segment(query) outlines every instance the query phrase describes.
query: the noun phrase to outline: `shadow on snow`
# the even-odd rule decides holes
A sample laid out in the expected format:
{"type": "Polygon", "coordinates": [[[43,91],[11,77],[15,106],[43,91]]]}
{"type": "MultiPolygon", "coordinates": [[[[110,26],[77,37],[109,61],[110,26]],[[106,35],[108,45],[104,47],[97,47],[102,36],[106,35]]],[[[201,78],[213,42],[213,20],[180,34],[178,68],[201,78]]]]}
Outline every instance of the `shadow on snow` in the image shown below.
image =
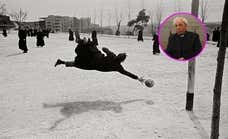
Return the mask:
{"type": "Polygon", "coordinates": [[[86,101],[70,102],[64,103],[48,104],[44,103],[43,106],[45,108],[50,108],[61,107],[60,112],[64,117],[56,121],[49,129],[50,130],[54,129],[63,121],[69,118],[73,115],[75,114],[79,114],[93,110],[100,111],[112,111],[116,113],[121,113],[123,109],[122,106],[122,104],[126,104],[135,102],[140,101],[145,101],[146,104],[150,105],[154,104],[152,100],[148,100],[146,101],[143,99],[136,99],[134,100],[124,101],[120,102],[104,101],[99,100],[95,101],[86,101]]]}

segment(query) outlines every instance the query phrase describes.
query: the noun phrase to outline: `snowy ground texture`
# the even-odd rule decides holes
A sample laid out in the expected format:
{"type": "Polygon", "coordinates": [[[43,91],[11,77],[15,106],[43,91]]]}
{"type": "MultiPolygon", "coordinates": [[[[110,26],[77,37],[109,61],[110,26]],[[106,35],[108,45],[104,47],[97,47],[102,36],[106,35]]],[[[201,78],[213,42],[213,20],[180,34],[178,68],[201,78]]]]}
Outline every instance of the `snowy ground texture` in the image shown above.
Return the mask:
{"type": "MultiPolygon", "coordinates": [[[[66,138],[73,139],[207,139],[210,135],[213,91],[216,68],[217,49],[214,44],[208,43],[207,47],[199,58],[197,58],[196,69],[196,74],[195,95],[193,113],[185,112],[185,105],[187,81],[187,63],[173,61],[167,58],[163,54],[157,55],[152,55],[152,42],[150,38],[142,42],[138,42],[134,39],[99,36],[99,48],[104,47],[108,47],[116,53],[125,52],[129,55],[123,65],[127,70],[141,76],[152,78],[155,82],[154,88],[148,88],[136,81],[115,72],[107,73],[103,73],[95,71],[86,71],[74,68],[67,68],[63,66],[54,67],[57,58],[68,60],[73,60],[75,55],[74,50],[76,43],[68,41],[68,34],[50,34],[50,38],[45,40],[46,44],[45,48],[36,48],[36,38],[28,38],[27,42],[29,50],[28,54],[23,54],[18,48],[18,39],[16,33],[11,32],[7,38],[0,37],[0,139],[62,139],[66,138]]],[[[228,68],[228,58],[226,57],[222,93],[220,131],[220,139],[228,139],[228,78],[227,74],[228,68]]]]}

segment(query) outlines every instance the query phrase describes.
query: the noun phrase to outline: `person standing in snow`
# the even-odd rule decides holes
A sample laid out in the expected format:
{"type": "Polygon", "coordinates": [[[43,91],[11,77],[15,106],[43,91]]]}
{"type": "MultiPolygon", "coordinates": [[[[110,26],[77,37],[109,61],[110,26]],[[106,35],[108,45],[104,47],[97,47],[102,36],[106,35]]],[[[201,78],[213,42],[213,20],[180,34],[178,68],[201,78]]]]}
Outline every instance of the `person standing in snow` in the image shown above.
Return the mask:
{"type": "Polygon", "coordinates": [[[37,32],[37,37],[36,35],[37,40],[37,44],[36,42],[37,47],[43,47],[45,44],[44,39],[44,35],[45,35],[42,29],[40,27],[37,32]]]}
{"type": "Polygon", "coordinates": [[[73,31],[70,29],[69,30],[69,41],[73,41],[74,39],[73,31]]]}
{"type": "Polygon", "coordinates": [[[19,29],[18,33],[19,41],[18,46],[19,44],[19,49],[23,50],[24,53],[27,53],[28,51],[26,39],[27,35],[26,31],[23,26],[20,26],[19,29]]]}
{"type": "Polygon", "coordinates": [[[158,53],[159,54],[160,53],[159,46],[158,35],[155,33],[153,36],[153,40],[152,38],[153,42],[153,53],[154,55],[158,53]]]}
{"type": "Polygon", "coordinates": [[[7,37],[7,32],[5,28],[3,29],[3,33],[2,33],[4,37],[7,37]]]}
{"type": "Polygon", "coordinates": [[[93,44],[97,46],[98,44],[97,36],[97,32],[96,31],[92,31],[92,42],[95,43],[93,44]]]}

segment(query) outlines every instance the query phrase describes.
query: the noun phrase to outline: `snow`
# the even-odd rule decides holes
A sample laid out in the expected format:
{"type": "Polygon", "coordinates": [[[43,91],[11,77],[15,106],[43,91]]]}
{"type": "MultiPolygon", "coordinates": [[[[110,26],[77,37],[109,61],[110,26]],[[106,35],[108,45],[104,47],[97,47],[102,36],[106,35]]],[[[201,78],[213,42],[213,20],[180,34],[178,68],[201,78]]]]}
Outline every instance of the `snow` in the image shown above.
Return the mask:
{"type": "MultiPolygon", "coordinates": [[[[172,61],[163,54],[157,55],[152,55],[152,42],[151,38],[147,38],[144,42],[139,42],[135,39],[123,37],[115,37],[99,35],[99,48],[104,47],[108,47],[116,53],[126,52],[129,55],[123,65],[127,70],[138,75],[147,78],[152,78],[155,82],[154,88],[147,88],[137,81],[133,80],[118,73],[112,72],[104,73],[96,71],[87,71],[74,68],[67,68],[63,66],[54,67],[54,64],[58,58],[66,60],[73,60],[75,55],[74,50],[76,43],[68,41],[68,35],[63,33],[55,34],[50,34],[50,38],[45,40],[46,44],[44,48],[36,48],[36,38],[27,38],[29,53],[23,54],[18,48],[18,40],[16,32],[11,32],[7,38],[0,37],[0,128],[0,138],[25,139],[37,138],[38,139],[54,138],[107,139],[193,139],[209,138],[211,125],[212,107],[213,91],[216,69],[217,47],[209,42],[201,55],[196,61],[195,94],[193,112],[189,112],[185,111],[187,80],[187,63],[172,61]],[[124,103],[124,101],[129,101],[129,103],[124,103]]],[[[228,139],[228,96],[227,59],[226,55],[223,79],[220,124],[220,139],[228,139]]]]}

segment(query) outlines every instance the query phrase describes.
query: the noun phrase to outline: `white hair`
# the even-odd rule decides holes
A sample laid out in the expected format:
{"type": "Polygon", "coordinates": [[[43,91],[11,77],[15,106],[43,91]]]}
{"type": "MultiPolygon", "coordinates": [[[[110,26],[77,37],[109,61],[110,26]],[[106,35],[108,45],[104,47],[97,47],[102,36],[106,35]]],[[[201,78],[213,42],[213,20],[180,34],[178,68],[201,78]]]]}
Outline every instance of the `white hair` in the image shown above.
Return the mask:
{"type": "Polygon", "coordinates": [[[176,17],[173,21],[173,25],[176,25],[176,23],[179,19],[181,21],[186,25],[188,25],[188,22],[186,18],[182,17],[176,17]]]}

